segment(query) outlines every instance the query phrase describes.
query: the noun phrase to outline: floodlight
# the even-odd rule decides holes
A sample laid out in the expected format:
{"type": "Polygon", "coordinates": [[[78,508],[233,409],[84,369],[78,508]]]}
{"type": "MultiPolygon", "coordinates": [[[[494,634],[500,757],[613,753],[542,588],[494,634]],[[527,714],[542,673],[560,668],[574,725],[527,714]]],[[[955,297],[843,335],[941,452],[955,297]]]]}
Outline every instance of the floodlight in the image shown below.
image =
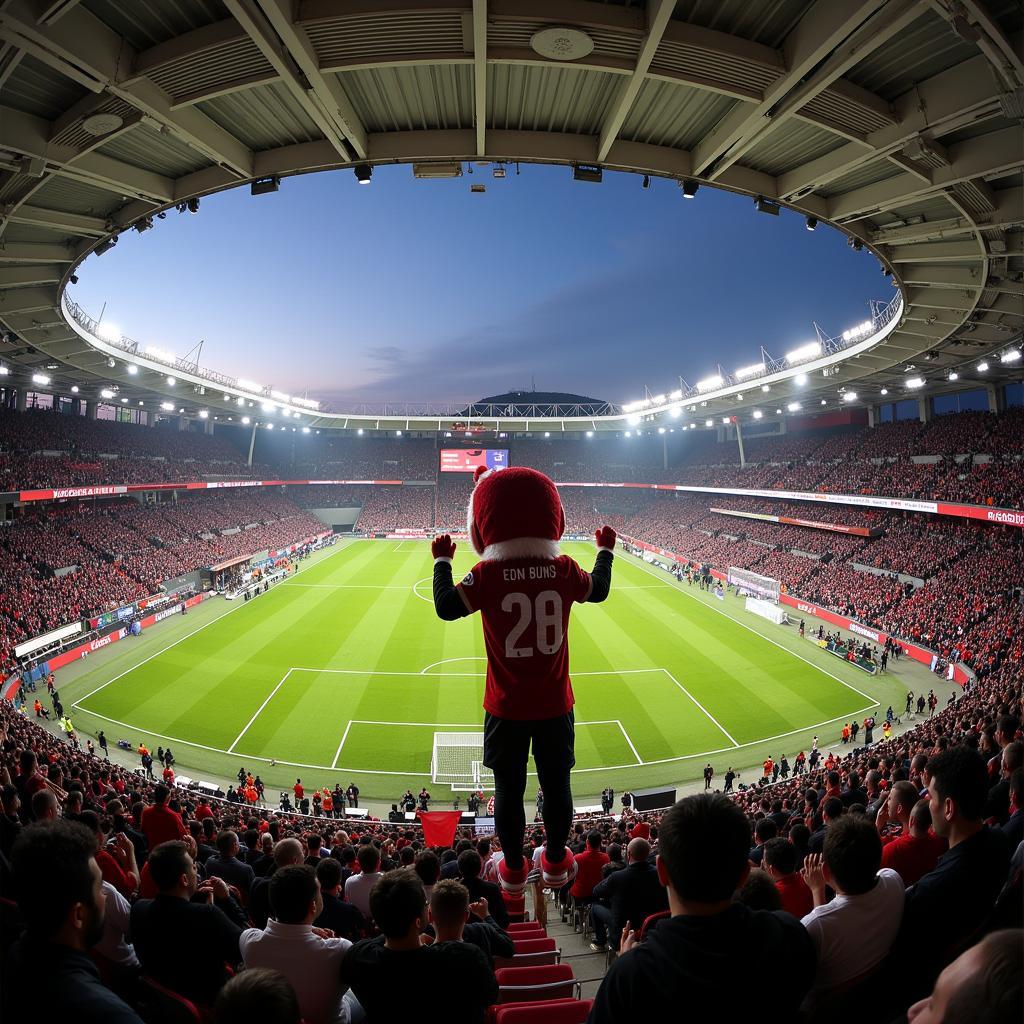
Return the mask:
{"type": "Polygon", "coordinates": [[[545,438],[549,438],[550,436],[550,432],[545,431],[544,436],[545,438]]]}
{"type": "Polygon", "coordinates": [[[98,256],[103,255],[117,244],[117,236],[113,235],[95,248],[94,253],[98,256]]]}
{"type": "Polygon", "coordinates": [[[0,366],[0,376],[5,376],[9,375],[10,371],[7,366],[0,366]]]}
{"type": "Polygon", "coordinates": [[[310,433],[310,429],[308,426],[304,426],[303,428],[302,426],[302,431],[305,435],[306,434],[310,433]]]}
{"type": "Polygon", "coordinates": [[[787,405],[788,411],[793,412],[801,410],[801,404],[798,402],[792,402],[787,405]]]}
{"type": "Polygon", "coordinates": [[[402,435],[402,431],[400,430],[396,430],[396,436],[400,436],[402,435]]]}
{"type": "Polygon", "coordinates": [[[51,378],[44,374],[37,373],[32,375],[31,379],[33,383],[45,386],[46,385],[50,384],[51,378]]]}
{"type": "Polygon", "coordinates": [[[697,391],[702,392],[713,390],[722,386],[724,382],[720,375],[716,375],[700,381],[696,384],[697,391]]]}
{"type": "Polygon", "coordinates": [[[805,223],[807,231],[813,232],[816,228],[818,224],[818,219],[812,216],[807,216],[805,223]]]}
{"type": "Polygon", "coordinates": [[[670,410],[670,416],[674,419],[680,418],[682,411],[679,407],[675,407],[670,410]]]}
{"type": "Polygon", "coordinates": [[[987,361],[983,361],[978,364],[977,368],[979,372],[986,372],[989,368],[989,364],[987,361]]]}
{"type": "Polygon", "coordinates": [[[127,365],[127,370],[130,375],[137,375],[138,371],[137,364],[131,363],[127,365]]]}
{"type": "Polygon", "coordinates": [[[734,377],[741,380],[764,372],[766,367],[764,361],[758,363],[743,367],[735,371],[734,377]]]}
{"type": "Polygon", "coordinates": [[[825,399],[821,399],[820,404],[823,406],[827,404],[827,402],[825,399]]]}
{"type": "Polygon", "coordinates": [[[952,382],[959,379],[959,374],[955,371],[951,371],[948,375],[948,380],[952,382]]]}
{"type": "Polygon", "coordinates": [[[245,405],[245,398],[240,396],[236,399],[236,404],[241,407],[245,405]]]}
{"type": "Polygon", "coordinates": [[[650,185],[650,179],[649,175],[645,174],[642,180],[642,188],[649,189],[650,185]]]}
{"type": "Polygon", "coordinates": [[[251,421],[249,416],[243,416],[241,420],[242,424],[245,425],[249,425],[251,421]]]}
{"type": "Polygon", "coordinates": [[[174,411],[174,406],[172,402],[163,401],[160,406],[163,411],[167,411],[169,412],[174,411]]]}
{"type": "Polygon", "coordinates": [[[271,430],[275,429],[274,428],[274,424],[269,422],[265,424],[266,429],[271,430]]]}
{"type": "Polygon", "coordinates": [[[1000,356],[1000,361],[1005,364],[1019,361],[1021,358],[1021,352],[1017,349],[1009,349],[1000,356]]]}
{"type": "Polygon", "coordinates": [[[925,383],[924,377],[912,377],[907,379],[905,383],[907,388],[912,389],[917,389],[923,387],[925,383]]]}
{"type": "Polygon", "coordinates": [[[707,419],[705,422],[705,426],[710,428],[714,426],[714,422],[713,419],[707,419]]]}
{"type": "Polygon", "coordinates": [[[768,384],[764,384],[761,388],[762,392],[766,393],[770,392],[770,387],[768,384]]]}
{"type": "Polygon", "coordinates": [[[199,411],[199,418],[203,419],[207,419],[209,415],[209,411],[204,409],[199,411]]]}
{"type": "Polygon", "coordinates": [[[847,402],[853,402],[857,400],[858,396],[856,392],[852,391],[846,391],[843,395],[843,400],[847,402]]]}
{"type": "Polygon", "coordinates": [[[251,392],[261,392],[263,387],[259,384],[245,379],[238,379],[236,382],[237,387],[243,390],[251,392]]]}
{"type": "Polygon", "coordinates": [[[681,187],[684,199],[693,199],[700,187],[700,183],[691,179],[687,179],[682,182],[681,187]]]}
{"type": "Polygon", "coordinates": [[[804,361],[813,358],[821,353],[821,344],[817,340],[803,345],[787,353],[786,358],[787,362],[794,363],[804,361]]]}
{"type": "Polygon", "coordinates": [[[109,388],[105,388],[100,390],[100,397],[105,399],[109,399],[115,397],[115,392],[109,388]]]}
{"type": "Polygon", "coordinates": [[[880,392],[881,395],[884,396],[888,395],[888,389],[886,388],[882,388],[880,392]]]}
{"type": "Polygon", "coordinates": [[[665,428],[663,426],[658,428],[658,433],[663,436],[666,432],[665,428]]]}
{"type": "Polygon", "coordinates": [[[167,376],[166,381],[167,385],[173,387],[176,383],[176,378],[172,376],[167,376]]]}
{"type": "Polygon", "coordinates": [[[358,436],[362,436],[364,432],[363,428],[358,428],[357,433],[358,436]]]}
{"type": "Polygon", "coordinates": [[[587,432],[586,430],[586,437],[591,438],[594,436],[594,432],[592,430],[588,430],[587,432]]]}
{"type": "MultiPolygon", "coordinates": [[[[80,388],[76,385],[73,385],[70,390],[74,394],[80,393],[79,392],[80,388]]],[[[5,369],[4,372],[10,372],[5,369]]]]}
{"type": "Polygon", "coordinates": [[[730,417],[727,416],[722,418],[722,421],[723,425],[728,425],[731,421],[730,417]]]}
{"type": "Polygon", "coordinates": [[[630,438],[632,437],[632,433],[630,431],[626,431],[624,434],[625,439],[626,438],[630,438]]]}
{"type": "Polygon", "coordinates": [[[96,333],[102,339],[111,342],[118,342],[122,336],[120,328],[111,322],[98,324],[96,333]]]}
{"type": "Polygon", "coordinates": [[[372,165],[363,163],[356,165],[353,169],[357,182],[361,185],[370,185],[373,171],[372,165]]]}
{"type": "Polygon", "coordinates": [[[628,417],[628,423],[632,426],[637,426],[641,421],[641,416],[634,414],[628,417]]]}
{"type": "Polygon", "coordinates": [[[194,214],[198,212],[200,201],[199,197],[192,197],[187,201],[186,206],[189,213],[194,214]]]}
{"type": "Polygon", "coordinates": [[[762,411],[758,409],[753,411],[753,419],[761,419],[763,415],[762,411]]]}
{"type": "Polygon", "coordinates": [[[682,399],[683,393],[681,389],[678,389],[670,393],[669,398],[674,401],[682,399]]]}
{"type": "Polygon", "coordinates": [[[808,381],[808,377],[806,373],[799,373],[794,379],[795,383],[799,386],[806,385],[808,381]]]}

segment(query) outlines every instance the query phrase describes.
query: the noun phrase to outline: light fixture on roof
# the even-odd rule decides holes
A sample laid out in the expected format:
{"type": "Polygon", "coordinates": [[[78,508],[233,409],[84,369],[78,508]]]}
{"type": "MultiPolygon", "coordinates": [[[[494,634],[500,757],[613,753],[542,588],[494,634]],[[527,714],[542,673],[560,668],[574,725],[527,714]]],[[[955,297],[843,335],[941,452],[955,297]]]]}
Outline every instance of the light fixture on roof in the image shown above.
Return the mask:
{"type": "Polygon", "coordinates": [[[131,375],[137,375],[138,371],[137,365],[133,363],[129,363],[127,366],[127,372],[131,375]]]}
{"type": "Polygon", "coordinates": [[[675,407],[670,410],[670,414],[671,418],[676,419],[680,418],[682,411],[679,407],[675,407]]]}
{"type": "Polygon", "coordinates": [[[821,344],[817,341],[804,344],[786,354],[786,360],[791,364],[807,360],[813,358],[821,354],[821,344]]]}
{"type": "Polygon", "coordinates": [[[199,411],[199,418],[203,419],[207,419],[209,416],[209,411],[204,409],[199,411]]]}
{"type": "Polygon", "coordinates": [[[1016,362],[1021,359],[1021,351],[1018,349],[1009,349],[1000,355],[1000,362],[1006,364],[1016,362]]]}
{"type": "Polygon", "coordinates": [[[370,164],[362,163],[354,166],[353,170],[357,181],[361,185],[368,185],[371,183],[373,168],[370,164]]]}
{"type": "Polygon", "coordinates": [[[594,40],[583,30],[574,27],[552,26],[534,32],[530,39],[530,46],[536,53],[550,60],[563,61],[578,60],[590,54],[595,46],[594,40]]]}
{"type": "Polygon", "coordinates": [[[905,386],[909,389],[918,389],[924,386],[925,382],[924,378],[917,376],[906,379],[905,386]]]}
{"type": "Polygon", "coordinates": [[[662,426],[658,428],[658,432],[660,435],[664,435],[666,433],[666,429],[662,426]]]}
{"type": "Polygon", "coordinates": [[[815,230],[818,224],[818,219],[812,216],[808,216],[805,222],[806,230],[812,232],[815,230]]]}
{"type": "Polygon", "coordinates": [[[357,435],[361,437],[364,433],[364,432],[363,428],[358,428],[357,431],[357,435]]]}
{"type": "Polygon", "coordinates": [[[959,380],[959,374],[955,371],[951,371],[948,375],[947,379],[951,382],[959,380]]]}
{"type": "Polygon", "coordinates": [[[855,391],[847,391],[843,393],[843,400],[848,403],[857,401],[858,395],[855,391]]]}
{"type": "Polygon", "coordinates": [[[632,426],[636,426],[640,424],[641,420],[640,416],[636,414],[631,414],[628,418],[627,422],[632,426]]]}
{"type": "Polygon", "coordinates": [[[795,401],[791,402],[787,405],[787,411],[792,412],[799,411],[801,408],[801,404],[795,401]]]}
{"type": "Polygon", "coordinates": [[[632,435],[631,431],[627,431],[623,434],[625,438],[630,438],[633,436],[632,435]]]}
{"type": "Polygon", "coordinates": [[[754,200],[755,207],[758,212],[778,216],[780,212],[780,205],[761,196],[757,196],[754,200]]]}
{"type": "Polygon", "coordinates": [[[726,416],[722,418],[722,423],[723,425],[727,425],[731,422],[731,418],[727,416],[726,416]]]}
{"type": "Polygon", "coordinates": [[[271,430],[275,429],[274,428],[274,424],[269,422],[265,424],[266,429],[271,430]]]}
{"type": "Polygon", "coordinates": [[[167,385],[172,387],[176,385],[177,382],[175,377],[171,376],[167,376],[166,381],[167,385]]]}
{"type": "Polygon", "coordinates": [[[114,247],[117,243],[117,235],[114,234],[99,244],[94,250],[95,255],[101,256],[114,247]]]}
{"type": "Polygon", "coordinates": [[[825,406],[827,403],[826,399],[821,399],[820,401],[820,405],[825,406]]]}
{"type": "Polygon", "coordinates": [[[980,372],[984,372],[988,371],[989,367],[989,363],[984,360],[978,364],[977,369],[980,372]]]}
{"type": "Polygon", "coordinates": [[[73,385],[70,390],[74,394],[78,394],[80,389],[77,385],[73,385]]]}
{"type": "Polygon", "coordinates": [[[808,380],[808,377],[806,373],[799,373],[794,379],[795,383],[799,386],[803,386],[807,384],[808,380]]]}
{"type": "Polygon", "coordinates": [[[174,411],[174,407],[173,403],[166,401],[162,402],[160,407],[163,411],[172,412],[174,411]]]}
{"type": "Polygon", "coordinates": [[[100,322],[97,326],[96,334],[103,340],[111,342],[116,342],[120,340],[122,335],[120,328],[115,324],[111,322],[104,323],[100,322]]]}
{"type": "Polygon", "coordinates": [[[310,433],[310,427],[306,426],[302,426],[302,431],[305,435],[310,433]]]}
{"type": "Polygon", "coordinates": [[[743,367],[736,370],[733,376],[740,380],[765,372],[765,364],[763,361],[758,363],[743,367]]]}
{"type": "Polygon", "coordinates": [[[31,376],[32,382],[43,386],[50,384],[51,378],[44,374],[36,373],[31,376]]]}
{"type": "Polygon", "coordinates": [[[100,390],[100,397],[106,399],[110,399],[115,397],[115,392],[109,388],[105,388],[100,390]]]}
{"type": "Polygon", "coordinates": [[[0,365],[0,376],[5,376],[9,375],[10,371],[6,365],[0,365]]]}
{"type": "Polygon", "coordinates": [[[766,393],[770,392],[770,387],[767,383],[761,386],[762,393],[766,393]]]}
{"type": "Polygon", "coordinates": [[[753,410],[753,418],[758,420],[762,418],[763,414],[760,409],[753,410]]]}
{"type": "Polygon", "coordinates": [[[650,185],[650,179],[649,175],[645,174],[642,180],[642,189],[649,189],[650,185]]]}
{"type": "Polygon", "coordinates": [[[705,422],[705,426],[709,428],[714,426],[714,422],[713,419],[708,418],[705,422]]]}
{"type": "Polygon", "coordinates": [[[195,214],[199,211],[200,201],[199,197],[192,197],[186,202],[185,206],[189,213],[195,214]]]}
{"type": "Polygon", "coordinates": [[[150,216],[145,216],[136,221],[133,225],[134,230],[140,234],[152,228],[153,226],[153,218],[150,216]]]}
{"type": "Polygon", "coordinates": [[[400,430],[396,430],[396,436],[402,436],[402,431],[400,430]]]}
{"type": "Polygon", "coordinates": [[[884,396],[888,395],[888,389],[883,387],[880,392],[881,395],[884,396]]]}
{"type": "Polygon", "coordinates": [[[122,404],[126,404],[128,403],[128,399],[126,398],[122,398],[121,401],[122,404]]]}
{"type": "Polygon", "coordinates": [[[593,430],[589,430],[587,431],[586,432],[586,437],[591,438],[595,435],[593,430]]]}
{"type": "Polygon", "coordinates": [[[699,392],[711,391],[722,386],[724,382],[720,375],[715,375],[697,382],[696,387],[699,392]]]}
{"type": "Polygon", "coordinates": [[[550,436],[550,432],[546,431],[545,430],[544,436],[545,438],[549,438],[550,436]]]}
{"type": "Polygon", "coordinates": [[[684,199],[693,199],[696,195],[700,187],[700,183],[691,179],[687,179],[682,182],[680,186],[684,199]]]}

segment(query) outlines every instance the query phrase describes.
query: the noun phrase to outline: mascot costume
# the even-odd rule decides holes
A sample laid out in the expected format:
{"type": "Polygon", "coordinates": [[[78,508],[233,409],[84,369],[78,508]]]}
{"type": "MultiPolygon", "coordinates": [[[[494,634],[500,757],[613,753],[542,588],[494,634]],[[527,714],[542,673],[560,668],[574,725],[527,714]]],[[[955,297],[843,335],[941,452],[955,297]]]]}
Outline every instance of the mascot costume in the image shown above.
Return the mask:
{"type": "Polygon", "coordinates": [[[595,533],[598,553],[592,573],[585,572],[571,557],[561,554],[558,545],[566,524],[558,490],[547,476],[531,468],[478,469],[466,517],[469,536],[480,561],[455,586],[451,566],[456,546],[447,534],[433,539],[433,597],[438,617],[451,621],[480,611],[487,655],[483,763],[493,771],[495,787],[495,827],[505,855],[498,865],[498,877],[505,891],[518,894],[535,878],[523,853],[525,830],[524,798],[531,745],[539,783],[545,795],[543,817],[547,839],[540,865],[544,886],[561,887],[574,878],[577,866],[566,845],[573,813],[569,773],[574,764],[574,698],[569,675],[567,629],[572,603],[603,602],[609,593],[616,533],[607,525],[595,533]]]}

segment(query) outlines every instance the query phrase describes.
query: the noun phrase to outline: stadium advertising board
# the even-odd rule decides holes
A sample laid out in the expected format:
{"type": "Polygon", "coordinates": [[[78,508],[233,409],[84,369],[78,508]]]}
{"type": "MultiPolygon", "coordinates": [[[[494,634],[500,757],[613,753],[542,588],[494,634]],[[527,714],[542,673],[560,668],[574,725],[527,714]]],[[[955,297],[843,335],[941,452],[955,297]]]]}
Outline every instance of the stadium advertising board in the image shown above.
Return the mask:
{"type": "Polygon", "coordinates": [[[710,512],[731,516],[805,527],[809,528],[862,536],[873,536],[881,533],[880,529],[834,524],[799,518],[741,511],[715,507],[711,507],[710,512]]]}
{"type": "Polygon", "coordinates": [[[82,625],[81,621],[76,622],[63,626],[25,641],[15,646],[14,651],[15,657],[19,659],[52,644],[65,640],[82,632],[82,625]]]}
{"type": "Polygon", "coordinates": [[[473,473],[479,466],[488,469],[504,468],[508,466],[508,450],[488,449],[442,449],[440,453],[440,472],[473,473]]]}

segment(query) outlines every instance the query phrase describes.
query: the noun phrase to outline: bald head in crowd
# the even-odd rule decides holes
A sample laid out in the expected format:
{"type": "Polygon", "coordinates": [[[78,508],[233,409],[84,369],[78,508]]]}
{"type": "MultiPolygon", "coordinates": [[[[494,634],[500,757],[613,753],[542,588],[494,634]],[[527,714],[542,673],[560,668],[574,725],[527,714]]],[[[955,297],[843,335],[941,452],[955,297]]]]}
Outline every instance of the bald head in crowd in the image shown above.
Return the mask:
{"type": "Polygon", "coordinates": [[[631,840],[627,847],[627,857],[629,863],[641,863],[646,861],[650,858],[651,847],[647,840],[638,837],[631,840]]]}
{"type": "Polygon", "coordinates": [[[274,848],[274,859],[278,868],[303,863],[305,857],[301,842],[294,838],[286,838],[279,841],[274,848]]]}
{"type": "Polygon", "coordinates": [[[39,790],[32,795],[31,802],[31,808],[32,816],[35,821],[50,821],[57,820],[60,816],[59,805],[55,795],[49,788],[39,790]]]}

